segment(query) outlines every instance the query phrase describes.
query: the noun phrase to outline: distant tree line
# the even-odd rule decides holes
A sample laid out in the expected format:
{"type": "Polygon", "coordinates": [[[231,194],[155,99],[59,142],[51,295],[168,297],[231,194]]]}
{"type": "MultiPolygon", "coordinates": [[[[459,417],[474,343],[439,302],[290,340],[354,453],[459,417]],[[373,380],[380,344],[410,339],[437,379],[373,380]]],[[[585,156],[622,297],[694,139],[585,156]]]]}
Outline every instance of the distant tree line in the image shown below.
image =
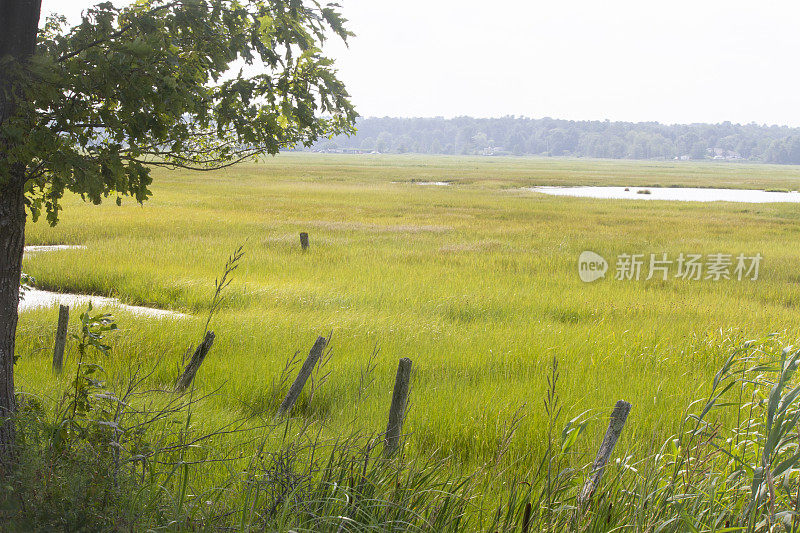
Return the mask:
{"type": "Polygon", "coordinates": [[[452,154],[462,155],[527,155],[583,157],[625,159],[737,159],[786,164],[800,164],[800,128],[751,124],[740,125],[727,122],[716,124],[665,125],[655,122],[572,121],[547,118],[535,119],[510,117],[483,119],[461,117],[450,119],[438,118],[361,118],[357,124],[357,133],[350,137],[342,135],[315,143],[311,149],[336,152],[347,151],[393,153],[452,154]]]}

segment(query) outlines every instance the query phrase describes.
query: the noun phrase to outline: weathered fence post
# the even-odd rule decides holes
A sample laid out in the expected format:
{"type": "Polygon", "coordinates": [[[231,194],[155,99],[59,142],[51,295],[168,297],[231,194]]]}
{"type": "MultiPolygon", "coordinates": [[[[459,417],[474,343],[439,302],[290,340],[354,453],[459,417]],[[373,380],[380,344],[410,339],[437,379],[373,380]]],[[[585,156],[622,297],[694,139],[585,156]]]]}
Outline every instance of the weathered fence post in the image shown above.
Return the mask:
{"type": "Polygon", "coordinates": [[[525,507],[522,522],[522,533],[529,533],[531,520],[531,516],[532,506],[531,502],[528,502],[525,507]]]}
{"type": "Polygon", "coordinates": [[[616,404],[612,412],[608,428],[593,464],[589,478],[584,484],[578,497],[579,508],[583,507],[592,497],[599,484],[603,474],[605,466],[609,459],[624,426],[631,408],[631,404],[627,402],[620,400],[616,404]]]}
{"type": "Polygon", "coordinates": [[[64,352],[66,344],[69,316],[69,306],[63,305],[59,305],[59,314],[53,356],[53,370],[58,373],[62,372],[64,352]]]}
{"type": "Polygon", "coordinates": [[[176,392],[184,392],[192,382],[197,372],[211,348],[215,338],[215,333],[208,331],[202,343],[196,349],[184,372],[178,380],[176,386],[176,392]]]}
{"type": "Polygon", "coordinates": [[[301,232],[300,235],[300,241],[302,250],[305,251],[309,248],[309,236],[307,232],[301,232]]]}
{"type": "Polygon", "coordinates": [[[279,407],[278,414],[279,415],[289,412],[298,398],[305,384],[323,353],[327,343],[327,338],[319,336],[311,349],[296,378],[285,398],[279,407]]]}
{"type": "Polygon", "coordinates": [[[411,359],[407,358],[402,358],[399,362],[389,414],[389,418],[386,431],[385,440],[384,455],[388,457],[392,455],[399,449],[408,397],[410,382],[410,376],[412,365],[411,359]]]}

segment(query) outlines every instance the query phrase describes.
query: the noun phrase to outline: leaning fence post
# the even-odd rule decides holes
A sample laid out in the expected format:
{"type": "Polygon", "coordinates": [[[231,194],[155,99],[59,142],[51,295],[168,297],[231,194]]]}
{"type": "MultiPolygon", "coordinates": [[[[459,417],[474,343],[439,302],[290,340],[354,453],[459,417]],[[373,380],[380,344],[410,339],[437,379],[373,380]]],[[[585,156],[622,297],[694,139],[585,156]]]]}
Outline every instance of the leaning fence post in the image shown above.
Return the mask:
{"type": "Polygon", "coordinates": [[[327,344],[327,338],[319,336],[311,349],[296,378],[285,398],[279,407],[277,415],[281,415],[286,412],[290,411],[300,394],[305,384],[321,356],[327,344]]]}
{"type": "Polygon", "coordinates": [[[179,379],[176,385],[176,391],[181,392],[187,389],[192,382],[198,370],[212,346],[215,338],[215,334],[208,330],[202,343],[197,347],[184,372],[179,379]]]}
{"type": "Polygon", "coordinates": [[[624,426],[631,408],[631,404],[627,402],[620,400],[616,404],[612,412],[608,428],[593,464],[591,472],[589,477],[583,486],[578,497],[578,501],[579,507],[584,506],[592,497],[599,484],[603,474],[605,466],[609,459],[624,426]]]}
{"type": "Polygon", "coordinates": [[[66,344],[69,316],[69,306],[63,305],[59,305],[59,314],[53,356],[53,370],[58,373],[62,372],[63,362],[63,358],[66,344]]]}
{"type": "Polygon", "coordinates": [[[399,448],[407,403],[410,384],[410,376],[412,365],[411,359],[407,358],[402,358],[399,362],[389,414],[389,418],[386,431],[385,440],[384,455],[388,457],[394,454],[399,448]]]}
{"type": "Polygon", "coordinates": [[[300,241],[302,250],[305,251],[309,248],[309,236],[307,232],[301,232],[300,235],[300,241]]]}

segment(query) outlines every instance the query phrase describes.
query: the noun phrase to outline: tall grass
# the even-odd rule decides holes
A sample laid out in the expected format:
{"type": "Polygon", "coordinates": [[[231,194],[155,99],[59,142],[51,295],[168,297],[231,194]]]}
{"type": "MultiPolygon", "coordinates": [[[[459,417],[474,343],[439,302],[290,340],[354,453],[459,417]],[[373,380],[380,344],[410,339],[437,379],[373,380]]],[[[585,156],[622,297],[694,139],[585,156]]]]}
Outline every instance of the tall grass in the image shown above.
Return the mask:
{"type": "MultiPolygon", "coordinates": [[[[26,259],[25,270],[45,289],[119,296],[124,302],[187,311],[191,318],[154,320],[113,310],[122,329],[108,333],[115,355],[102,363],[112,389],[123,388],[134,369],[147,369],[144,390],[171,391],[187,349],[201,338],[212,303],[215,277],[229,252],[245,241],[245,257],[209,325],[218,337],[198,376],[191,417],[180,418],[184,433],[209,434],[221,427],[263,428],[270,422],[287,357],[307,351],[315,337],[334,332],[326,385],[299,401],[287,435],[297,434],[296,424],[311,424],[323,442],[335,442],[338,435],[360,435],[354,446],[361,448],[385,425],[394,374],[400,356],[414,359],[412,403],[403,453],[409,463],[440,465],[445,479],[473,479],[467,508],[471,527],[489,527],[498,506],[519,528],[527,501],[533,501],[530,520],[542,525],[539,500],[528,499],[527,484],[536,485],[542,458],[554,449],[568,420],[584,428],[561,460],[577,471],[592,456],[605,428],[603,417],[619,398],[635,406],[618,446],[619,457],[639,454],[605,473],[610,487],[619,468],[631,466],[661,480],[662,469],[635,466],[682,432],[686,406],[703,394],[734,345],[777,330],[781,344],[794,343],[800,322],[797,265],[800,215],[792,204],[688,204],[547,197],[516,188],[541,184],[679,185],[799,188],[796,167],[518,159],[394,157],[390,158],[289,155],[221,172],[156,175],[153,199],[144,205],[88,206],[71,197],[58,227],[28,225],[28,244],[86,244],[86,249],[39,254],[26,259]],[[575,261],[587,248],[612,259],[618,253],[762,253],[762,276],[757,282],[601,281],[586,285],[578,279],[575,261]],[[560,423],[549,433],[550,417],[541,404],[554,355],[559,363],[560,423]],[[311,250],[301,253],[298,232],[310,232],[311,250]],[[410,180],[451,181],[448,187],[424,187],[410,180]],[[519,492],[511,513],[507,498],[519,492]]],[[[78,355],[75,342],[68,346],[63,376],[49,373],[55,310],[26,311],[20,319],[16,376],[21,394],[39,399],[49,417],[75,373],[78,355]]],[[[232,467],[215,460],[198,469],[181,467],[182,494],[200,497],[208,487],[228,487],[232,467]]],[[[254,438],[238,432],[212,453],[254,457],[254,438]]],[[[551,520],[566,519],[553,488],[574,478],[550,466],[551,520]]],[[[729,409],[711,411],[719,423],[732,424],[739,415],[729,409]]],[[[636,488],[624,469],[624,491],[636,488]]],[[[598,507],[591,517],[606,517],[598,507]]]]}
{"type": "Polygon", "coordinates": [[[89,394],[78,396],[69,385],[55,404],[23,395],[19,419],[21,467],[14,477],[7,478],[0,505],[6,531],[213,531],[234,529],[238,531],[616,531],[796,531],[800,522],[798,503],[800,460],[800,387],[794,377],[800,363],[800,350],[779,347],[774,338],[724,348],[731,353],[707,387],[705,398],[690,403],[677,424],[679,430],[664,441],[642,439],[615,455],[596,494],[586,505],[577,505],[577,497],[590,470],[589,455],[575,452],[575,443],[584,438],[585,418],[564,421],[560,410],[558,361],[553,359],[543,406],[549,421],[541,430],[549,445],[543,453],[531,453],[529,470],[524,460],[505,468],[502,459],[519,435],[520,413],[508,420],[494,458],[472,472],[455,468],[459,458],[422,454],[385,459],[380,434],[363,434],[353,427],[337,427],[333,438],[325,422],[302,416],[287,420],[242,418],[233,424],[191,424],[192,412],[210,398],[151,390],[145,385],[152,369],[132,369],[124,380],[94,380],[89,394]]]}

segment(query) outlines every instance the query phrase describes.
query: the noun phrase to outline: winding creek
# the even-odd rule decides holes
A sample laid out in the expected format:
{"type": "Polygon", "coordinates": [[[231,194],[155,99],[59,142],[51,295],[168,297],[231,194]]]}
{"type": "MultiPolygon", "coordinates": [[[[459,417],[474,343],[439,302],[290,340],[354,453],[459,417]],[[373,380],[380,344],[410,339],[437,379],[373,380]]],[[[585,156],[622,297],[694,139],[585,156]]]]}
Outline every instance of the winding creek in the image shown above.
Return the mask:
{"type": "MultiPolygon", "coordinates": [[[[71,307],[83,306],[91,302],[94,307],[108,307],[123,310],[136,315],[159,318],[183,318],[189,316],[183,313],[147,307],[128,305],[115,298],[91,295],[52,292],[33,288],[25,289],[24,295],[19,304],[18,309],[20,313],[28,310],[40,308],[47,308],[57,305],[67,305],[71,307]]],[[[37,254],[63,250],[76,250],[85,249],[85,246],[75,245],[54,245],[50,246],[26,246],[24,250],[26,258],[37,254]]]]}

